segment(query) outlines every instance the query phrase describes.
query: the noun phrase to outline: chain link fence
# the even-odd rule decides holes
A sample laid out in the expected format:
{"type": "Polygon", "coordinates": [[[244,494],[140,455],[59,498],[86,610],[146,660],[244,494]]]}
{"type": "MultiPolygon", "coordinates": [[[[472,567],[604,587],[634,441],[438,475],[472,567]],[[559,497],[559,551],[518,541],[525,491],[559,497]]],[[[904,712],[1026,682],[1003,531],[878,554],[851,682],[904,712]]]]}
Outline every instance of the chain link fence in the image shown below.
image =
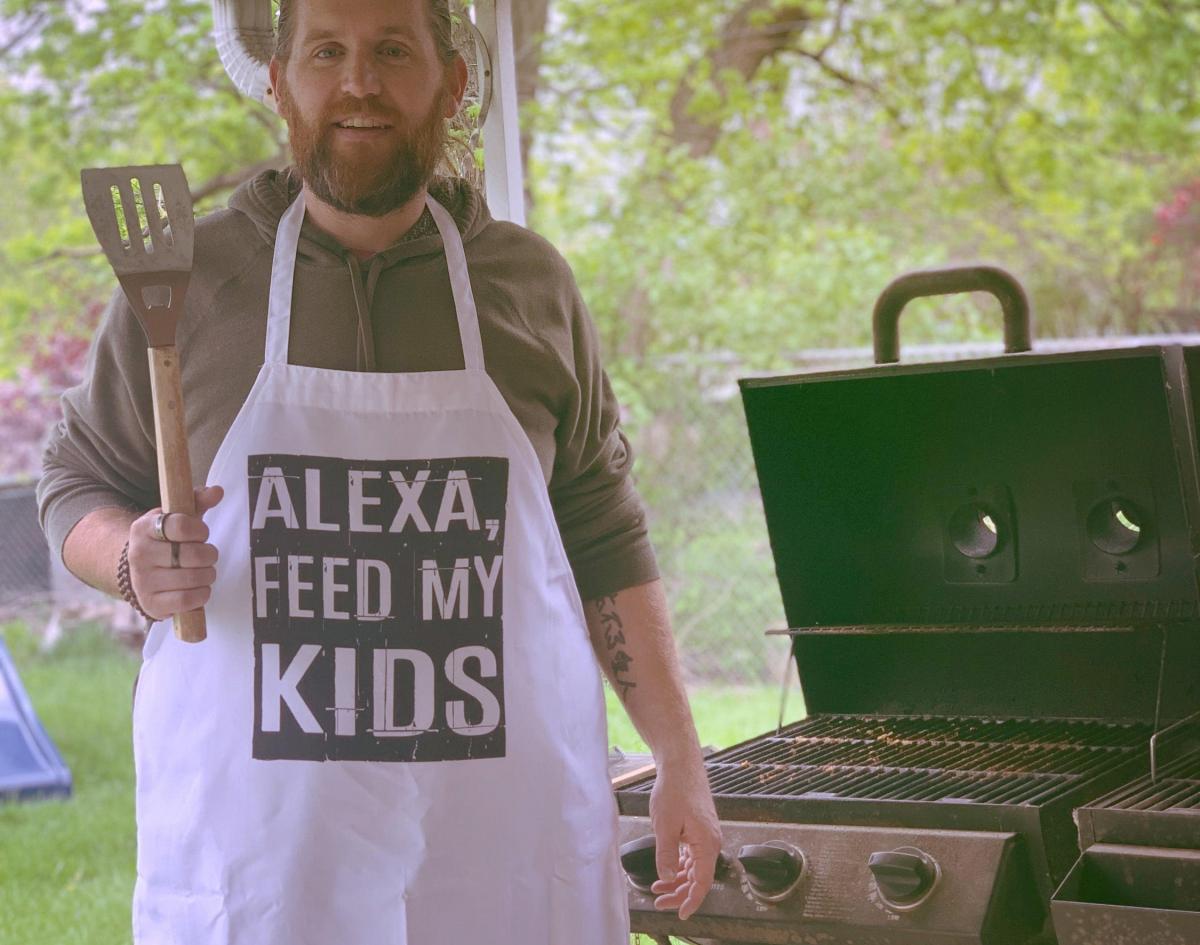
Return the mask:
{"type": "Polygon", "coordinates": [[[38,519],[34,484],[25,479],[0,482],[0,624],[11,621],[23,621],[48,649],[74,625],[84,621],[98,623],[109,628],[116,637],[133,644],[139,641],[144,629],[142,621],[124,602],[113,599],[81,583],[51,553],[38,519]]]}
{"type": "Polygon", "coordinates": [[[38,522],[33,486],[17,482],[0,486],[0,536],[3,536],[4,550],[0,557],[0,607],[18,612],[46,599],[51,589],[51,566],[47,546],[38,522]]]}
{"type": "Polygon", "coordinates": [[[684,672],[688,684],[760,684],[778,681],[787,646],[779,637],[766,637],[766,630],[785,625],[742,407],[731,364],[714,364],[689,371],[667,362],[653,376],[642,371],[625,426],[635,453],[634,476],[648,512],[650,531],[669,600],[684,672]]]}

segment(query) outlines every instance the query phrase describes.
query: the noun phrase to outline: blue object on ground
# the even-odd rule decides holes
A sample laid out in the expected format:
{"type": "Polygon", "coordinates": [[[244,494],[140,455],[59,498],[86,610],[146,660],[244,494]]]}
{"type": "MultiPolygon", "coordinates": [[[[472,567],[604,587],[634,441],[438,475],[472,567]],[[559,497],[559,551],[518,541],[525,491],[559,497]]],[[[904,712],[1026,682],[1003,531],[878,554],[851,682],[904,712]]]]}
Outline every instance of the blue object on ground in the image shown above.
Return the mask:
{"type": "Polygon", "coordinates": [[[0,802],[28,800],[55,796],[70,797],[72,787],[71,776],[57,749],[43,728],[24,689],[4,642],[0,638],[0,802]]]}

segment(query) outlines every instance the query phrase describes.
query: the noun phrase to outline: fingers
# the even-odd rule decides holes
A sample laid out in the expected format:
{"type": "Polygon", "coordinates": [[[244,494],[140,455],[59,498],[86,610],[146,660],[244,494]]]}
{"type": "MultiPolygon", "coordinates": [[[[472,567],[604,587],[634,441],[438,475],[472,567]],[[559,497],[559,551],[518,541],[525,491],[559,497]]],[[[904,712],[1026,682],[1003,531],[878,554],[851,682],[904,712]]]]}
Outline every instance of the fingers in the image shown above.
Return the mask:
{"type": "Polygon", "coordinates": [[[217,485],[195,490],[196,514],[168,513],[162,520],[162,532],[167,540],[160,540],[155,533],[155,523],[162,509],[151,509],[130,526],[128,558],[131,584],[140,604],[145,612],[158,619],[204,606],[210,597],[219,555],[217,548],[207,542],[211,532],[200,516],[220,502],[225,492],[217,485]],[[173,545],[177,548],[178,559],[172,560],[173,545]]]}
{"type": "Polygon", "coordinates": [[[662,817],[654,823],[656,839],[656,870],[660,880],[668,882],[674,880],[681,864],[679,841],[682,825],[662,817]]]}
{"type": "Polygon", "coordinates": [[[678,914],[680,919],[685,920],[696,912],[711,887],[711,879],[707,883],[699,881],[688,884],[686,897],[679,907],[678,914]]]}
{"type": "MultiPolygon", "coordinates": [[[[208,486],[201,489],[195,489],[195,514],[180,512],[170,512],[165,515],[163,521],[163,534],[167,541],[190,542],[205,542],[209,535],[209,528],[202,520],[202,516],[221,501],[225,492],[221,486],[208,486]]],[[[154,531],[154,524],[162,509],[156,508],[149,511],[136,521],[131,529],[131,543],[135,534],[142,534],[154,540],[159,540],[154,531]]]]}
{"type": "Polygon", "coordinates": [[[651,891],[657,895],[655,902],[656,907],[663,908],[673,908],[683,901],[685,891],[692,883],[694,879],[694,868],[689,856],[680,859],[679,868],[674,879],[669,881],[658,880],[651,885],[651,891]]]}
{"type": "Polygon", "coordinates": [[[138,572],[130,561],[130,578],[134,591],[143,610],[153,618],[159,619],[203,607],[210,599],[216,574],[215,569],[171,569],[155,568],[148,572],[138,572]]]}
{"type": "Polygon", "coordinates": [[[156,568],[146,575],[144,583],[149,592],[158,594],[174,591],[184,591],[194,588],[209,587],[216,581],[216,569],[211,567],[199,568],[168,568],[156,568]]]}
{"type": "Polygon", "coordinates": [[[197,514],[201,515],[218,504],[224,496],[224,489],[220,486],[213,485],[195,490],[195,501],[197,514]]]}
{"type": "MultiPolygon", "coordinates": [[[[196,569],[209,569],[215,566],[219,557],[218,549],[213,544],[194,542],[164,542],[154,540],[141,546],[137,562],[148,570],[154,568],[165,569],[176,573],[196,569]],[[178,561],[172,561],[172,544],[178,545],[178,561]]],[[[132,565],[134,551],[131,543],[130,556],[132,565]]]]}
{"type": "MultiPolygon", "coordinates": [[[[166,541],[187,542],[205,542],[209,536],[209,529],[199,516],[180,512],[172,512],[166,514],[163,520],[162,528],[166,541]]],[[[145,534],[150,540],[163,544],[155,535],[154,524],[161,509],[155,509],[148,513],[139,522],[145,520],[146,525],[145,534]]]]}
{"type": "Polygon", "coordinates": [[[683,832],[682,823],[662,817],[655,822],[656,844],[656,867],[659,880],[651,885],[651,891],[659,894],[655,900],[655,908],[660,909],[676,909],[686,902],[696,881],[696,865],[690,847],[680,845],[679,840],[683,832]]]}
{"type": "MultiPolygon", "coordinates": [[[[673,874],[673,878],[659,880],[651,885],[651,892],[657,894],[654,903],[656,910],[678,910],[679,918],[686,919],[696,912],[712,886],[720,841],[710,850],[710,844],[685,844],[681,847],[676,846],[679,858],[665,872],[673,874]]],[[[664,875],[664,858],[656,856],[660,877],[664,875]]]]}
{"type": "MultiPolygon", "coordinates": [[[[673,878],[666,880],[661,879],[651,884],[651,892],[657,894],[654,903],[656,909],[665,910],[677,909],[687,898],[690,891],[695,882],[695,865],[691,852],[684,848],[671,868],[673,878]]],[[[664,868],[660,865],[659,870],[661,876],[664,868]]]]}
{"type": "Polygon", "coordinates": [[[687,866],[681,870],[673,882],[657,882],[651,885],[651,891],[657,894],[654,903],[656,910],[678,910],[679,919],[686,919],[696,912],[712,885],[711,879],[705,882],[697,877],[701,871],[694,862],[690,862],[687,866]]]}
{"type": "MultiPolygon", "coordinates": [[[[155,619],[161,619],[181,613],[201,608],[206,605],[211,597],[211,586],[171,591],[148,595],[147,600],[142,602],[143,609],[155,619]]],[[[139,601],[143,600],[139,593],[139,601]]]]}
{"type": "Polygon", "coordinates": [[[691,847],[692,854],[687,869],[690,882],[685,890],[678,891],[687,893],[679,907],[679,917],[684,920],[697,911],[713,884],[717,858],[720,849],[719,845],[699,844],[691,847]]]}

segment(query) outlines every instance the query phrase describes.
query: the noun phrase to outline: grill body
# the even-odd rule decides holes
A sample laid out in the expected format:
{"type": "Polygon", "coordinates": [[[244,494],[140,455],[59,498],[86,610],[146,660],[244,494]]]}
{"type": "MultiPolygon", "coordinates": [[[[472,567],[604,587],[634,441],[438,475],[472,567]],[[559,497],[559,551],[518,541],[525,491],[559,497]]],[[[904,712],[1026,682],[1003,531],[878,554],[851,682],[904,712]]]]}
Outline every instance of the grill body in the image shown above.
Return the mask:
{"type": "MultiPolygon", "coordinates": [[[[703,910],[685,924],[653,912],[652,897],[630,890],[636,929],[720,938],[732,932],[751,942],[859,942],[866,933],[887,936],[877,941],[923,945],[927,942],[1006,943],[1044,941],[1045,903],[1078,855],[1070,820],[1072,807],[1143,770],[1150,727],[1143,724],[955,717],[906,717],[817,715],[714,754],[705,762],[728,850],[767,838],[790,843],[807,854],[813,895],[765,909],[733,868],[703,910]],[[927,905],[911,912],[891,911],[876,896],[868,863],[872,854],[914,845],[935,859],[945,882],[927,905]]],[[[647,819],[652,775],[617,792],[625,842],[651,833],[647,819]]]]}
{"type": "MultiPolygon", "coordinates": [[[[1066,355],[1027,355],[937,365],[885,365],[863,370],[742,381],[742,394],[797,671],[810,717],[708,757],[706,766],[726,838],[724,876],[698,913],[686,922],[653,911],[651,898],[631,884],[633,929],[725,943],[821,942],[825,945],[1049,945],[1057,940],[1049,903],[1056,886],[1103,887],[1109,860],[1082,872],[1074,811],[1145,776],[1153,732],[1200,709],[1200,600],[1196,571],[1200,531],[1196,417],[1200,409],[1189,371],[1200,371],[1200,355],[1180,348],[1149,348],[1066,355]],[[768,902],[738,848],[773,843],[806,865],[789,899],[768,902]],[[915,902],[894,891],[917,887],[915,902]]],[[[617,791],[624,841],[646,836],[652,774],[617,791]]],[[[1150,865],[1147,883],[1172,870],[1150,865]]]]}

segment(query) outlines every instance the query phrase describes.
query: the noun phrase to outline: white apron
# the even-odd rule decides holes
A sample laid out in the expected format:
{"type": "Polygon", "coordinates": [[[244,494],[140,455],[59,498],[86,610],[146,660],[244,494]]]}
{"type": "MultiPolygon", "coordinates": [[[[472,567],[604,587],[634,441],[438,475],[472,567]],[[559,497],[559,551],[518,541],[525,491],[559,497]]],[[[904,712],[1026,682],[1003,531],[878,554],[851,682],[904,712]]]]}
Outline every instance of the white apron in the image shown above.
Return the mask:
{"type": "Polygon", "coordinates": [[[225,487],[224,500],[205,517],[221,559],[207,614],[208,640],[196,645],[177,642],[166,620],[155,624],[147,641],[134,712],[138,839],[133,938],[140,945],[627,945],[626,887],[616,854],[617,814],[606,771],[607,733],[602,690],[579,599],[532,445],[485,371],[478,322],[460,236],[448,212],[429,199],[445,247],[466,363],[465,371],[389,374],[317,369],[287,364],[293,274],[304,205],[300,196],[281,220],[274,256],[264,366],[213,462],[208,482],[225,487]]]}

